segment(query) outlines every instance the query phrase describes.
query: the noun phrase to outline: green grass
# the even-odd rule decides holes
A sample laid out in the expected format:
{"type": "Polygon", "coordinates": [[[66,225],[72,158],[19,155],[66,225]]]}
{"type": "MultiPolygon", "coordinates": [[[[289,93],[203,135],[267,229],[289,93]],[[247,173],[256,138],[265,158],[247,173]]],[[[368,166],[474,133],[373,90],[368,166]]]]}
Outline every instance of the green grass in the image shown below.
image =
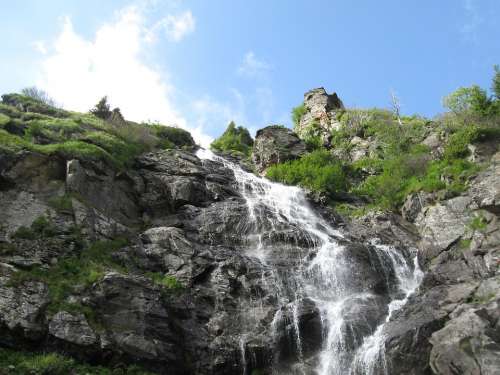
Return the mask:
{"type": "Polygon", "coordinates": [[[11,121],[10,117],[4,114],[0,113],[0,127],[2,127],[7,124],[11,121]]]}
{"type": "MultiPolygon", "coordinates": [[[[68,238],[68,242],[72,242],[81,247],[78,254],[70,256],[59,258],[57,263],[48,269],[37,267],[27,270],[21,270],[13,274],[10,281],[10,285],[18,285],[30,280],[42,281],[49,287],[50,303],[47,310],[50,315],[62,310],[78,311],[83,313],[92,321],[91,311],[88,308],[75,304],[67,302],[67,298],[79,287],[88,287],[102,278],[106,271],[113,270],[124,273],[128,270],[112,258],[112,253],[128,244],[125,239],[120,239],[105,241],[98,241],[88,246],[84,246],[79,231],[75,228],[72,238],[68,238]]],[[[32,233],[35,233],[35,239],[43,229],[33,229],[32,225],[32,233]]]]}
{"type": "Polygon", "coordinates": [[[157,272],[151,272],[146,274],[148,275],[146,276],[150,277],[155,284],[162,286],[168,289],[175,290],[179,290],[184,288],[183,284],[177,280],[174,276],[169,275],[165,275],[161,273],[157,272]]]}
{"type": "Polygon", "coordinates": [[[59,155],[64,158],[69,159],[75,158],[96,161],[103,161],[118,169],[123,169],[130,165],[135,158],[142,153],[157,149],[184,148],[192,149],[195,145],[194,141],[189,132],[179,128],[157,124],[139,124],[128,121],[118,123],[103,120],[91,114],[63,111],[19,94],[9,94],[3,96],[4,103],[0,103],[0,152],[9,153],[15,153],[21,150],[27,150],[52,155],[59,155]]]}
{"type": "Polygon", "coordinates": [[[56,233],[56,229],[50,221],[44,216],[41,216],[35,219],[29,228],[24,226],[19,227],[13,235],[13,238],[22,239],[32,240],[40,238],[48,238],[54,236],[56,233]]]}
{"type": "Polygon", "coordinates": [[[54,117],[68,117],[68,112],[58,108],[54,107],[43,102],[21,94],[14,93],[12,94],[6,94],[2,95],[2,101],[3,103],[20,109],[24,112],[32,112],[47,115],[54,117]]]}
{"type": "Polygon", "coordinates": [[[26,123],[25,138],[26,140],[31,141],[33,138],[40,137],[52,142],[63,142],[69,139],[75,135],[83,133],[83,129],[74,121],[70,119],[50,118],[52,119],[45,119],[33,120],[26,123]]]}
{"type": "Polygon", "coordinates": [[[54,197],[49,200],[49,205],[58,212],[61,213],[71,213],[73,210],[72,202],[72,198],[71,195],[66,194],[58,197],[54,197]]]}
{"type": "Polygon", "coordinates": [[[296,160],[274,165],[268,168],[266,175],[271,180],[291,185],[298,185],[316,192],[324,193],[331,196],[340,191],[345,191],[347,188],[347,181],[345,172],[341,163],[330,153],[326,150],[322,149],[318,149],[296,160]]]}
{"type": "Polygon", "coordinates": [[[71,374],[78,375],[148,375],[153,373],[148,372],[136,365],[129,366],[123,365],[112,368],[100,366],[94,366],[81,363],[69,357],[57,353],[31,352],[23,352],[0,348],[0,375],[67,375],[71,374]]]}
{"type": "Polygon", "coordinates": [[[468,224],[469,228],[473,230],[474,231],[478,231],[482,232],[486,230],[488,224],[486,218],[480,213],[479,213],[472,218],[468,224]]]}

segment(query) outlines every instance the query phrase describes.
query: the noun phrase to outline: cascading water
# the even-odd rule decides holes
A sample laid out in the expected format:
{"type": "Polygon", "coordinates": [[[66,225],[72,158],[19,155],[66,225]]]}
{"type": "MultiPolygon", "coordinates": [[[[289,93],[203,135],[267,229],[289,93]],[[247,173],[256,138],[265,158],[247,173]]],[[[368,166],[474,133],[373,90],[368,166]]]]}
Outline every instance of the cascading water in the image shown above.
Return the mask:
{"type": "MultiPolygon", "coordinates": [[[[279,307],[274,313],[270,329],[276,346],[273,374],[335,375],[382,374],[386,373],[384,353],[384,326],[394,312],[403,306],[409,296],[419,285],[421,273],[416,262],[394,247],[382,245],[375,239],[363,246],[362,251],[311,208],[302,189],[271,182],[247,172],[237,165],[206,150],[200,150],[197,155],[202,159],[207,159],[221,163],[233,171],[240,193],[247,203],[248,218],[241,218],[245,222],[247,255],[256,259],[262,266],[262,287],[273,291],[279,307]],[[309,332],[301,331],[301,313],[303,309],[318,310],[321,326],[321,333],[315,346],[308,339],[309,332]],[[278,347],[283,334],[293,355],[281,353],[278,347]],[[293,257],[292,266],[282,267],[279,260],[284,251],[289,258],[293,257]],[[382,287],[374,281],[383,274],[382,287]],[[282,364],[288,360],[287,367],[282,364]]],[[[243,326],[239,342],[243,372],[246,375],[249,360],[246,345],[247,334],[244,330],[260,317],[250,317],[243,326]]],[[[259,301],[254,301],[258,312],[259,301]]]]}

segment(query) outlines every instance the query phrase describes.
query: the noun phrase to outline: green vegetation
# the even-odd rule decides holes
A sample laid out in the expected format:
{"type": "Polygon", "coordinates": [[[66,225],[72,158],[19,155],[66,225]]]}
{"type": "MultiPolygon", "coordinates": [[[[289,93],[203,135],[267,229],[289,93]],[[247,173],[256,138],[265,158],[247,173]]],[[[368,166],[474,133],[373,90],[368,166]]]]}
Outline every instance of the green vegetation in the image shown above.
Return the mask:
{"type": "Polygon", "coordinates": [[[298,185],[308,189],[326,194],[331,196],[340,191],[345,191],[347,184],[346,176],[342,164],[333,155],[326,150],[322,149],[318,149],[306,155],[299,159],[279,164],[269,167],[266,176],[272,180],[292,185],[298,185]]]}
{"type": "Polygon", "coordinates": [[[108,368],[100,366],[93,366],[80,363],[69,357],[54,353],[45,353],[21,352],[0,348],[0,375],[24,375],[28,374],[35,375],[66,375],[70,374],[77,375],[149,375],[150,373],[135,365],[129,366],[121,365],[114,368],[108,368]]]}
{"type": "Polygon", "coordinates": [[[464,250],[469,249],[472,242],[472,240],[470,239],[461,239],[459,242],[459,248],[460,250],[464,250]]]}
{"type": "MultiPolygon", "coordinates": [[[[54,107],[38,99],[18,94],[2,95],[3,103],[0,104],[0,152],[11,153],[26,150],[47,154],[56,154],[67,159],[75,158],[106,162],[117,168],[123,168],[129,165],[138,154],[156,149],[185,148],[192,148],[195,144],[193,139],[187,131],[174,127],[163,126],[159,124],[138,124],[124,120],[118,108],[108,112],[109,116],[102,118],[107,102],[101,102],[96,106],[95,115],[91,113],[84,114],[65,111],[54,107]]],[[[32,95],[44,95],[36,92],[32,95]]]]}
{"type": "Polygon", "coordinates": [[[231,121],[222,136],[211,143],[210,148],[215,151],[248,157],[252,153],[253,140],[250,134],[246,128],[240,126],[236,127],[235,123],[231,121]]]}
{"type": "Polygon", "coordinates": [[[461,87],[454,92],[444,98],[443,102],[444,106],[448,108],[453,112],[458,114],[462,114],[466,113],[474,115],[483,116],[481,117],[500,115],[500,69],[497,64],[494,68],[495,73],[492,80],[492,89],[493,93],[489,97],[486,90],[476,85],[469,87],[461,87]]]}
{"type": "Polygon", "coordinates": [[[184,286],[173,276],[169,275],[165,275],[161,273],[157,272],[151,272],[153,273],[148,273],[147,276],[150,277],[155,284],[162,286],[168,289],[175,290],[179,290],[184,288],[184,286]]]}
{"type": "Polygon", "coordinates": [[[50,104],[45,103],[41,100],[24,95],[20,94],[12,93],[14,94],[6,94],[2,95],[2,100],[3,104],[11,106],[16,108],[22,112],[29,112],[56,117],[63,117],[67,116],[68,112],[57,108],[50,104]]]}
{"type": "MultiPolygon", "coordinates": [[[[13,274],[10,280],[11,285],[18,285],[30,280],[43,281],[48,287],[51,301],[46,310],[51,314],[63,310],[71,312],[83,312],[92,324],[93,316],[91,309],[75,303],[69,303],[67,299],[78,287],[88,287],[102,278],[106,271],[113,270],[120,272],[127,272],[126,268],[111,257],[113,252],[127,245],[127,239],[118,239],[106,241],[98,241],[88,246],[83,243],[79,228],[74,228],[73,233],[65,238],[68,246],[71,242],[75,247],[78,253],[67,257],[59,258],[57,263],[48,269],[37,267],[26,270],[21,270],[13,274]]],[[[52,225],[45,217],[35,220],[30,229],[23,229],[22,234],[16,233],[16,238],[31,239],[50,237],[54,235],[54,229],[52,225]]]]}
{"type": "MultiPolygon", "coordinates": [[[[489,96],[487,91],[477,86],[459,89],[445,98],[444,103],[451,111],[431,121],[419,116],[402,116],[398,118],[392,111],[380,109],[349,109],[336,112],[335,120],[340,124],[330,132],[331,140],[326,149],[320,134],[325,132],[317,121],[312,121],[298,134],[306,143],[310,152],[300,159],[269,167],[268,178],[290,184],[296,184],[335,197],[335,192],[346,190],[366,200],[367,205],[336,204],[337,209],[354,216],[361,215],[371,209],[399,210],[408,194],[420,191],[439,192],[438,197],[448,197],[459,194],[467,189],[468,181],[483,167],[469,158],[471,154],[471,145],[487,142],[494,145],[500,143],[500,68],[496,66],[492,87],[493,94],[489,96]],[[361,156],[352,161],[352,154],[361,148],[361,156]],[[432,135],[433,141],[425,140],[432,135]]],[[[296,126],[305,112],[304,105],[292,109],[292,118],[296,126]]]]}
{"type": "Polygon", "coordinates": [[[296,128],[297,128],[303,116],[307,111],[307,109],[304,104],[302,104],[298,106],[293,108],[292,111],[292,121],[295,129],[296,128]]]}
{"type": "Polygon", "coordinates": [[[475,216],[471,219],[471,220],[468,225],[471,230],[475,231],[481,231],[481,232],[486,230],[488,224],[486,218],[480,214],[475,216]]]}
{"type": "Polygon", "coordinates": [[[30,228],[23,226],[19,227],[13,235],[14,238],[21,239],[26,239],[31,240],[39,238],[46,238],[54,236],[56,233],[55,227],[53,225],[45,216],[41,216],[36,219],[32,223],[30,228]]]}
{"type": "Polygon", "coordinates": [[[107,101],[107,96],[102,97],[92,110],[91,108],[90,113],[97,117],[101,119],[106,120],[111,117],[112,113],[110,109],[110,106],[107,101]]]}
{"type": "Polygon", "coordinates": [[[49,205],[53,208],[58,212],[63,213],[71,213],[73,210],[72,201],[71,196],[66,194],[66,195],[51,198],[49,201],[49,205]]]}
{"type": "Polygon", "coordinates": [[[32,86],[34,87],[28,87],[21,90],[21,94],[27,97],[29,97],[39,102],[41,102],[47,105],[52,107],[56,107],[56,103],[55,102],[48,94],[48,93],[43,90],[36,88],[38,87],[32,86]]]}

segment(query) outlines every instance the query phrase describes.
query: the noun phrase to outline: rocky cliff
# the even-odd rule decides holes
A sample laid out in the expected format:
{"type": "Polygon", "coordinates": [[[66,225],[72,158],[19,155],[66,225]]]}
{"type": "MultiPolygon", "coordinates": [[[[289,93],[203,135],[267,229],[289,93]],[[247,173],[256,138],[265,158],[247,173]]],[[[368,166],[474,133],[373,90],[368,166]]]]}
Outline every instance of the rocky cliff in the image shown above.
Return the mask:
{"type": "MultiPolygon", "coordinates": [[[[47,130],[32,138],[33,128],[54,115],[34,107],[22,108],[14,101],[0,107],[4,116],[0,152],[0,320],[1,350],[63,353],[79,361],[127,372],[128,365],[140,365],[143,370],[161,374],[429,374],[497,374],[500,367],[499,278],[500,153],[486,153],[488,167],[477,173],[462,193],[451,198],[417,192],[406,199],[402,214],[374,212],[352,219],[343,218],[322,201],[309,199],[301,189],[274,184],[242,170],[238,165],[213,155],[201,154],[191,147],[174,146],[166,151],[164,142],[137,153],[125,163],[117,163],[115,149],[104,149],[108,155],[68,151],[67,144],[53,152],[55,135],[47,130]]],[[[258,131],[253,157],[260,172],[271,164],[300,157],[307,150],[303,142],[289,130],[273,127],[258,131]]],[[[330,120],[343,105],[339,99],[316,90],[306,95],[311,116],[324,111],[330,120]]],[[[72,127],[74,141],[99,147],[95,138],[74,129],[96,127],[86,118],[72,127]]],[[[59,130],[72,121],[67,112],[57,112],[59,130]]],[[[23,373],[15,363],[5,373],[23,373]]]]}

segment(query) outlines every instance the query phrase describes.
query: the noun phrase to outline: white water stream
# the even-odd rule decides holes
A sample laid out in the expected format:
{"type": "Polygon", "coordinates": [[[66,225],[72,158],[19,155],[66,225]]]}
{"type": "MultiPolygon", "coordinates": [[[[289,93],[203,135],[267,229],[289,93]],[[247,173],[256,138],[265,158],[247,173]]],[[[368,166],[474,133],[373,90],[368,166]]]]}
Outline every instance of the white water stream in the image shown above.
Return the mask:
{"type": "MultiPolygon", "coordinates": [[[[263,264],[273,266],[268,257],[270,244],[264,240],[285,228],[291,228],[309,243],[309,250],[304,253],[298,252],[297,269],[286,275],[287,280],[276,270],[272,270],[276,283],[275,287],[278,300],[292,313],[296,355],[299,362],[295,373],[307,375],[377,375],[386,373],[384,350],[384,327],[394,313],[406,303],[407,299],[418,287],[422,275],[415,258],[414,262],[405,258],[404,253],[393,247],[380,244],[375,238],[370,244],[383,267],[384,275],[389,283],[392,275],[394,293],[385,306],[386,315],[374,328],[367,323],[363,332],[347,318],[346,311],[354,307],[360,309],[361,315],[366,314],[368,321],[369,311],[363,311],[377,304],[377,296],[370,292],[352,288],[353,266],[348,250],[341,243],[345,243],[344,234],[335,229],[311,208],[302,189],[275,183],[245,171],[237,165],[202,149],[196,154],[202,159],[208,159],[222,163],[234,173],[240,193],[246,201],[249,213],[248,224],[252,226],[251,238],[248,255],[256,258],[263,264]],[[323,340],[315,366],[303,366],[305,360],[302,340],[304,333],[300,332],[299,317],[299,305],[306,298],[313,301],[321,313],[323,340]],[[311,250],[316,255],[311,259],[308,255],[311,250]]],[[[274,317],[271,331],[275,333],[283,315],[283,309],[278,309],[274,317]]],[[[240,340],[242,362],[246,369],[245,335],[240,340]]],[[[298,244],[291,242],[290,249],[298,244]]]]}

